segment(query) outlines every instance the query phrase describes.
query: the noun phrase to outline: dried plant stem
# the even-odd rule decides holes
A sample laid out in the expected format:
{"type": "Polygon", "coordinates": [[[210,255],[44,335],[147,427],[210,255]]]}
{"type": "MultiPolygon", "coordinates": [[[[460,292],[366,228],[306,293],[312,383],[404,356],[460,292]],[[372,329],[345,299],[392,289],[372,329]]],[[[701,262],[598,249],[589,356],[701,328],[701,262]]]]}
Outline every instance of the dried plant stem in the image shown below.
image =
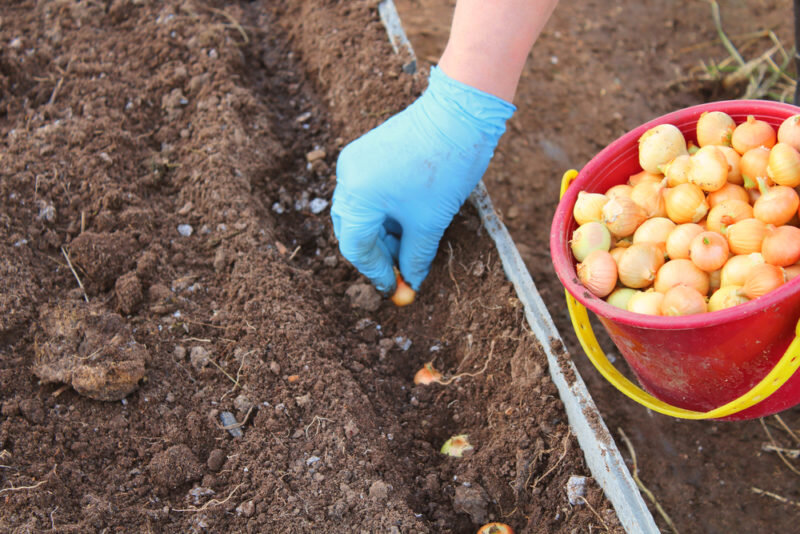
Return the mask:
{"type": "Polygon", "coordinates": [[[177,512],[191,512],[191,513],[203,511],[207,509],[211,506],[217,506],[225,503],[231,499],[233,495],[244,483],[240,483],[230,492],[226,498],[222,500],[212,499],[200,507],[194,507],[186,509],[172,509],[172,511],[177,512]]]}
{"type": "Polygon", "coordinates": [[[778,494],[760,489],[755,487],[751,487],[751,491],[756,494],[770,497],[780,502],[798,507],[800,507],[800,502],[794,501],[787,498],[778,494]]]}
{"type": "MultiPolygon", "coordinates": [[[[452,267],[452,263],[454,255],[451,243],[448,240],[449,256],[448,265],[448,269],[449,275],[454,284],[456,288],[457,294],[457,300],[460,296],[460,288],[454,276],[452,267]]],[[[456,304],[457,306],[457,301],[456,304]]]]}
{"type": "Polygon", "coordinates": [[[84,286],[72,264],[68,253],[62,245],[61,249],[62,253],[66,260],[68,265],[76,280],[83,294],[84,299],[88,304],[89,300],[85,290],[84,286]]]}
{"type": "Polygon", "coordinates": [[[544,473],[536,479],[530,489],[532,490],[535,489],[539,482],[542,480],[557,468],[564,459],[568,453],[569,439],[571,435],[571,431],[568,431],[563,439],[563,452],[555,464],[552,466],[544,473]]]}
{"type": "Polygon", "coordinates": [[[608,532],[611,532],[608,526],[601,516],[596,510],[583,496],[578,496],[582,501],[590,510],[600,522],[604,529],[608,532]]]}
{"type": "Polygon", "coordinates": [[[618,431],[629,452],[633,466],[633,471],[632,476],[640,490],[648,497],[655,507],[658,512],[673,532],[675,534],[679,534],[678,530],[669,516],[658,501],[655,496],[642,482],[638,475],[638,466],[636,453],[632,444],[625,433],[622,428],[618,428],[618,431]]]}
{"type": "Polygon", "coordinates": [[[482,369],[474,373],[460,373],[451,377],[447,379],[440,379],[436,381],[438,383],[442,385],[448,385],[458,379],[465,377],[475,377],[483,374],[486,370],[493,357],[495,343],[493,340],[490,345],[490,352],[488,357],[486,360],[482,369]]]}
{"type": "Polygon", "coordinates": [[[798,475],[800,475],[800,471],[790,463],[781,451],[781,447],[778,445],[769,429],[766,424],[764,418],[760,418],[759,420],[772,445],[774,446],[773,448],[785,465],[793,472],[798,475]]]}
{"type": "Polygon", "coordinates": [[[800,445],[800,437],[793,431],[789,427],[779,415],[775,413],[774,417],[778,422],[783,429],[793,438],[798,445],[800,445]]]}

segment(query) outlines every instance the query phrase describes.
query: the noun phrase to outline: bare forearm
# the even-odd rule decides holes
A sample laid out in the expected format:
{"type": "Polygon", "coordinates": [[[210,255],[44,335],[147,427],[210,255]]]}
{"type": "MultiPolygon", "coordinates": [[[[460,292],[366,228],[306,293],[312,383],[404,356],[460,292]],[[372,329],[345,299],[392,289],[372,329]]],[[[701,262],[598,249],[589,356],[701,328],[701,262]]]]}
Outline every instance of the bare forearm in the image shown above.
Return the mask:
{"type": "Polygon", "coordinates": [[[458,0],[447,46],[439,62],[439,67],[449,76],[459,81],[508,101],[512,101],[528,54],[559,0],[458,0]]]}

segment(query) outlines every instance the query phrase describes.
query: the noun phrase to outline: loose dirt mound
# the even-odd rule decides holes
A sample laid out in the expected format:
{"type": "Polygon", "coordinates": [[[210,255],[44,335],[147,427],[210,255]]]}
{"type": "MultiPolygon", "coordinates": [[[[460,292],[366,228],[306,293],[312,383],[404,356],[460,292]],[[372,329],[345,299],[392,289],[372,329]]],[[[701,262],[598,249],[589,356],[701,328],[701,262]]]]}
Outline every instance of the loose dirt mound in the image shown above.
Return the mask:
{"type": "Polygon", "coordinates": [[[0,407],[0,530],[12,532],[273,532],[471,532],[491,518],[508,522],[520,532],[622,531],[600,489],[589,480],[585,504],[569,504],[566,489],[570,475],[589,476],[538,346],[526,328],[522,310],[475,213],[466,207],[449,230],[430,277],[413,307],[397,310],[362,287],[352,302],[347,290],[364,281],[340,258],[327,214],[337,151],[344,143],[408,104],[424,86],[424,76],[402,74],[403,59],[393,56],[373,2],[255,2],[238,4],[117,0],[106,5],[62,0],[6,5],[0,21],[0,118],[0,407]],[[450,435],[467,433],[476,450],[459,460],[441,455],[438,448],[450,435]],[[429,360],[453,380],[447,385],[413,386],[413,373],[429,360]]]}

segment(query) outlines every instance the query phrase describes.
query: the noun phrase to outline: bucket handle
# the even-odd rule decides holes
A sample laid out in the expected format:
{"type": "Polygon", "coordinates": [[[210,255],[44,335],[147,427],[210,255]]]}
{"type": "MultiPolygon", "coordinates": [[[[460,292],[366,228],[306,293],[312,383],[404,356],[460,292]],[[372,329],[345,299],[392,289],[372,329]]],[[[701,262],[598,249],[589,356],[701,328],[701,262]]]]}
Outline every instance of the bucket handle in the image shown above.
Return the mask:
{"type": "MultiPolygon", "coordinates": [[[[724,405],[706,412],[693,411],[671,405],[646,392],[623,375],[612,365],[599,345],[593,331],[586,308],[575,299],[569,292],[565,291],[568,310],[576,335],[588,358],[600,373],[621,392],[638,403],[654,411],[673,417],[698,420],[723,418],[740,412],[764,400],[781,387],[794,373],[800,365],[800,319],[796,327],[795,337],[782,357],[768,374],[748,392],[724,405]]],[[[569,170],[563,174],[560,193],[562,198],[570,183],[578,176],[577,170],[569,170]]]]}

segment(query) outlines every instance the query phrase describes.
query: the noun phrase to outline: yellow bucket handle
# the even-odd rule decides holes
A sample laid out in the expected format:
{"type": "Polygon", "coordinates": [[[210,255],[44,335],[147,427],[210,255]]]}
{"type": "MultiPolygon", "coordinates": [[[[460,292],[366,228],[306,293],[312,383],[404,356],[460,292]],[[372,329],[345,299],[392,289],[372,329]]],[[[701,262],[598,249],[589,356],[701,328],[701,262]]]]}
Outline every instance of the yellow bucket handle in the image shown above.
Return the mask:
{"type": "MultiPolygon", "coordinates": [[[[781,387],[794,373],[800,365],[800,320],[798,322],[793,340],[782,357],[768,374],[748,392],[726,404],[706,412],[693,411],[677,407],[663,401],[646,392],[622,375],[610,362],[598,343],[591,326],[586,308],[575,299],[567,290],[566,298],[569,314],[576,334],[590,361],[609,382],[625,395],[642,405],[654,411],[674,417],[688,419],[713,419],[726,417],[744,410],[764,400],[781,387]]],[[[569,170],[563,176],[561,186],[560,197],[562,197],[570,184],[579,173],[575,170],[569,170]]]]}

